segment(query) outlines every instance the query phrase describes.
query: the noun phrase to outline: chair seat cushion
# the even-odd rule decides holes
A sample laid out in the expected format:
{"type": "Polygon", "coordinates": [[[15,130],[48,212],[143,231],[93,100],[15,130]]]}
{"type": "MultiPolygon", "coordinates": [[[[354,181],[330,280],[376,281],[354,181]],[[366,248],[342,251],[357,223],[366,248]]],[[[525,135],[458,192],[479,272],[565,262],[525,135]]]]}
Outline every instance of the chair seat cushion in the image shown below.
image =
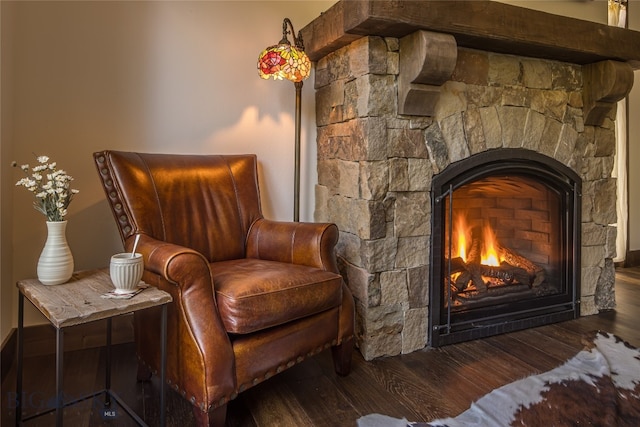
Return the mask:
{"type": "Polygon", "coordinates": [[[342,277],[338,274],[311,267],[279,262],[247,258],[211,263],[218,310],[227,331],[234,334],[247,334],[302,318],[339,306],[342,301],[342,277]]]}

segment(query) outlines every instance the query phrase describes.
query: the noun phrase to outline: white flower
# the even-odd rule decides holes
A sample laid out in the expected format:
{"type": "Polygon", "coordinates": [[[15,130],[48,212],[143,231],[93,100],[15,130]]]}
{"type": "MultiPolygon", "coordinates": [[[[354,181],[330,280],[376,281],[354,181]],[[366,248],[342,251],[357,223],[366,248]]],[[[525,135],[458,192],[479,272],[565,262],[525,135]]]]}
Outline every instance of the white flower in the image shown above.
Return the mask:
{"type": "MultiPolygon", "coordinates": [[[[58,170],[56,161],[49,163],[49,156],[37,156],[36,159],[40,164],[30,168],[29,164],[24,164],[20,168],[27,175],[31,169],[32,174],[17,181],[15,186],[22,186],[35,195],[34,207],[46,216],[48,221],[63,221],[67,213],[67,209],[74,195],[80,191],[70,188],[70,183],[74,179],[62,169],[58,170]],[[48,172],[43,175],[44,170],[48,172]]],[[[13,166],[17,166],[17,162],[13,162],[13,166]]]]}

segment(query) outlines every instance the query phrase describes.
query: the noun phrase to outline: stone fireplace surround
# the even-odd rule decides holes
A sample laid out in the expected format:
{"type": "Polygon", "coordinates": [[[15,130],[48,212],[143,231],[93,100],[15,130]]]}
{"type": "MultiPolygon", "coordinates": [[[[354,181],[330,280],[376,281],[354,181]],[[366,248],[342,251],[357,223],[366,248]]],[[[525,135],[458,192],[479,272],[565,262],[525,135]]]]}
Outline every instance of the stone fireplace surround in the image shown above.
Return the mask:
{"type": "Polygon", "coordinates": [[[455,2],[365,1],[340,1],[302,31],[309,55],[316,63],[316,109],[318,156],[318,184],[316,190],[316,220],[336,222],[340,230],[338,257],[342,272],[356,300],[356,342],[365,359],[411,352],[427,346],[429,266],[431,241],[431,180],[451,164],[488,150],[512,148],[542,153],[567,165],[582,178],[581,316],[615,307],[613,256],[615,252],[615,179],[611,178],[615,149],[615,102],[627,95],[633,83],[633,68],[640,63],[640,37],[638,33],[492,2],[455,2]],[[600,38],[627,42],[628,50],[618,51],[600,38]],[[583,34],[598,35],[593,40],[583,34]],[[588,45],[588,51],[575,48],[588,45]]]}

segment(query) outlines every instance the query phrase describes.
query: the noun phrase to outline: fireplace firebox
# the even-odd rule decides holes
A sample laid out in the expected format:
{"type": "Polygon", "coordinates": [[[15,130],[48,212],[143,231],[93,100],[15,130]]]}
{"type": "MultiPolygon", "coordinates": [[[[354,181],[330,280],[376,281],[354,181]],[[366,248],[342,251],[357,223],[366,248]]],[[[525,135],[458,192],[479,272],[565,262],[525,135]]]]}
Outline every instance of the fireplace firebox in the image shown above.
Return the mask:
{"type": "Polygon", "coordinates": [[[574,171],[552,158],[523,149],[501,149],[484,152],[453,164],[432,179],[432,246],[430,298],[430,345],[434,347],[579,317],[581,179],[574,171]]]}

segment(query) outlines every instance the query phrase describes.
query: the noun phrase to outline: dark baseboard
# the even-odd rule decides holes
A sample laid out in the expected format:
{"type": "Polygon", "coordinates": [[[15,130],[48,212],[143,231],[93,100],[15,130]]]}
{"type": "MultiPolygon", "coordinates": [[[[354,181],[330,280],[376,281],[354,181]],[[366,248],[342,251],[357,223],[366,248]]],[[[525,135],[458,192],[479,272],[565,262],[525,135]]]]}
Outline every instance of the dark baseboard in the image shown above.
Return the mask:
{"type": "MultiPolygon", "coordinates": [[[[105,346],[106,321],[97,321],[86,324],[65,328],[64,347],[65,352],[105,346]]],[[[47,324],[24,327],[24,357],[54,354],[56,346],[56,336],[55,329],[47,324]]],[[[0,355],[0,370],[3,381],[17,359],[17,329],[14,328],[3,343],[0,355]]],[[[112,324],[112,344],[121,344],[133,341],[133,315],[123,315],[113,318],[112,324]]]]}
{"type": "Polygon", "coordinates": [[[628,268],[632,267],[636,267],[640,266],[640,250],[635,250],[637,251],[629,251],[624,262],[624,267],[628,268]]]}
{"type": "Polygon", "coordinates": [[[17,329],[13,328],[7,337],[2,344],[2,347],[0,351],[0,374],[2,381],[6,377],[10,370],[13,364],[17,357],[17,329]]]}

